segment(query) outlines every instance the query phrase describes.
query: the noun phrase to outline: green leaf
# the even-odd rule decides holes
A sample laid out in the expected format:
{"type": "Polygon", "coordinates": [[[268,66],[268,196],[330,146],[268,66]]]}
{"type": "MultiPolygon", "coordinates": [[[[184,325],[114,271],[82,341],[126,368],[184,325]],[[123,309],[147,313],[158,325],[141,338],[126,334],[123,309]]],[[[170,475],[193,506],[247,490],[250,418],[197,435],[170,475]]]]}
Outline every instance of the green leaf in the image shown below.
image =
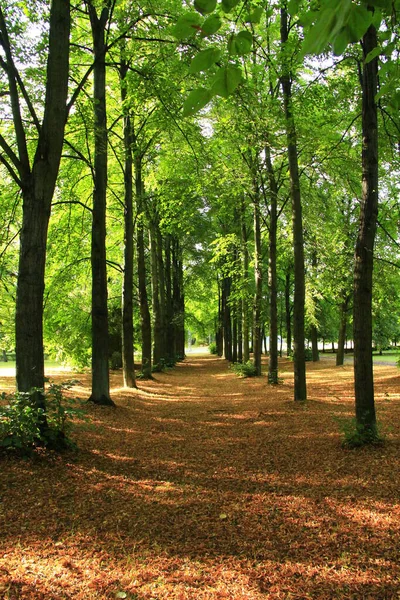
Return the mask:
{"type": "Polygon", "coordinates": [[[199,14],[195,12],[191,12],[186,14],[179,17],[175,25],[172,30],[172,35],[178,39],[184,39],[195,35],[196,31],[200,29],[200,24],[201,18],[199,14]]]}
{"type": "Polygon", "coordinates": [[[213,95],[218,95],[226,98],[227,97],[234,92],[242,80],[242,73],[240,68],[233,65],[228,65],[224,69],[220,69],[215,78],[212,86],[211,91],[213,95]]]}
{"type": "Polygon", "coordinates": [[[377,47],[370,51],[365,58],[365,64],[369,63],[370,62],[376,57],[380,55],[382,49],[380,48],[382,47],[377,46],[377,47]]]}
{"type": "Polygon", "coordinates": [[[222,0],[221,7],[224,12],[228,13],[230,12],[239,4],[240,0],[222,0]]]}
{"type": "Polygon", "coordinates": [[[183,107],[183,117],[191,116],[195,114],[208,104],[211,99],[213,94],[208,89],[202,88],[197,88],[191,91],[189,95],[185,101],[183,107]]]}
{"type": "Polygon", "coordinates": [[[215,15],[211,15],[211,16],[207,18],[204,22],[201,27],[201,33],[202,37],[206,37],[212,35],[218,31],[222,25],[222,21],[219,16],[215,15]]]}
{"type": "Polygon", "coordinates": [[[335,38],[333,42],[333,50],[335,55],[338,56],[342,55],[350,41],[350,35],[347,27],[344,27],[335,38]]]}
{"type": "Polygon", "coordinates": [[[346,23],[349,12],[352,7],[352,0],[342,0],[333,7],[330,3],[323,9],[317,18],[316,22],[307,33],[304,40],[302,54],[318,54],[322,52],[329,42],[333,41],[337,35],[341,32],[346,23]]]}
{"type": "Polygon", "coordinates": [[[287,12],[292,16],[296,15],[298,13],[300,2],[300,0],[289,0],[289,1],[287,5],[287,12]]]}
{"type": "Polygon", "coordinates": [[[332,31],[336,22],[336,18],[334,13],[329,13],[325,12],[320,18],[312,29],[308,33],[305,37],[302,51],[304,55],[309,54],[318,54],[322,52],[329,40],[332,31]]]}
{"type": "Polygon", "coordinates": [[[253,39],[252,34],[247,31],[242,31],[235,35],[233,34],[230,38],[228,42],[228,51],[230,55],[237,55],[242,56],[250,52],[252,47],[253,39]]]}
{"type": "Polygon", "coordinates": [[[263,7],[258,7],[253,10],[253,11],[246,15],[245,20],[245,22],[249,23],[258,24],[260,21],[264,10],[263,7]]]}
{"type": "Polygon", "coordinates": [[[189,69],[190,73],[196,73],[207,70],[214,64],[218,61],[221,56],[221,51],[217,48],[213,48],[211,47],[199,52],[192,61],[189,69]]]}
{"type": "Polygon", "coordinates": [[[217,0],[195,0],[194,3],[194,8],[199,12],[202,14],[207,14],[212,13],[215,9],[217,4],[217,0]]]}
{"type": "Polygon", "coordinates": [[[369,11],[366,7],[362,6],[353,5],[348,18],[347,25],[351,33],[352,41],[357,41],[361,39],[368,28],[372,24],[373,15],[372,11],[369,11]]]}
{"type": "Polygon", "coordinates": [[[390,12],[391,12],[392,6],[392,0],[362,0],[363,3],[372,6],[385,9],[386,10],[390,12]]]}

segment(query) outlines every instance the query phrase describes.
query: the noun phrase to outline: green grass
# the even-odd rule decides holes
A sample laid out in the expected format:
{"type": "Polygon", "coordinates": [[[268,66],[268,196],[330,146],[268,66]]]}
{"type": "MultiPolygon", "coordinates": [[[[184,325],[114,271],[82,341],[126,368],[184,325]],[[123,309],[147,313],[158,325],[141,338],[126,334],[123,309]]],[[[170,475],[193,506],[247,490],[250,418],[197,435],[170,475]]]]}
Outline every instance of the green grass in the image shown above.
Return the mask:
{"type": "MultiPolygon", "coordinates": [[[[373,352],[373,364],[388,363],[393,364],[394,367],[397,363],[400,358],[400,349],[397,351],[392,349],[384,351],[381,356],[378,352],[373,352]]],[[[352,361],[354,357],[353,353],[346,353],[345,356],[345,361],[351,360],[352,361]]],[[[327,356],[325,355],[321,353],[321,356],[327,356]]],[[[337,356],[335,355],[329,355],[332,356],[337,356]]]]}
{"type": "MultiPolygon", "coordinates": [[[[15,370],[16,365],[15,360],[10,360],[7,362],[0,362],[0,375],[2,371],[9,370],[15,370]]],[[[50,369],[61,368],[62,366],[60,363],[54,360],[46,360],[45,362],[45,371],[47,370],[46,369],[50,369]]]]}

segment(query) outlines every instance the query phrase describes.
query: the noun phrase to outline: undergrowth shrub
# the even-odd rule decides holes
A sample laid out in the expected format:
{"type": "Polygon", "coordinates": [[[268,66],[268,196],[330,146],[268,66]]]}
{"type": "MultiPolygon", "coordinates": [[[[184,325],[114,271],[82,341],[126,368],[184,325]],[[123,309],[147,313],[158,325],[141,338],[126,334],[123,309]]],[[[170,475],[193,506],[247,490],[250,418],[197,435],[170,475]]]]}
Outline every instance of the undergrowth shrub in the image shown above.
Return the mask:
{"type": "Polygon", "coordinates": [[[362,424],[357,423],[356,419],[354,417],[353,419],[340,421],[340,425],[341,431],[344,437],[342,444],[344,447],[351,448],[357,448],[368,445],[379,446],[384,443],[384,439],[378,430],[378,426],[372,427],[368,427],[362,424]]]}
{"type": "Polygon", "coordinates": [[[233,363],[230,367],[233,372],[240,377],[245,378],[249,377],[253,377],[257,375],[257,372],[255,366],[250,360],[245,363],[233,363]]]}
{"type": "Polygon", "coordinates": [[[215,342],[211,342],[209,345],[209,350],[210,354],[215,355],[217,354],[217,344],[215,342]]]}
{"type": "Polygon", "coordinates": [[[22,454],[29,454],[37,445],[59,450],[75,446],[68,437],[72,420],[76,418],[84,418],[83,411],[76,406],[77,400],[64,396],[64,391],[70,388],[77,383],[74,379],[60,384],[50,383],[46,391],[35,387],[29,392],[15,392],[11,394],[2,394],[1,398],[9,403],[4,406],[0,406],[0,447],[9,450],[14,450],[22,454]],[[43,394],[46,410],[37,406],[34,398],[38,393],[43,394]]]}

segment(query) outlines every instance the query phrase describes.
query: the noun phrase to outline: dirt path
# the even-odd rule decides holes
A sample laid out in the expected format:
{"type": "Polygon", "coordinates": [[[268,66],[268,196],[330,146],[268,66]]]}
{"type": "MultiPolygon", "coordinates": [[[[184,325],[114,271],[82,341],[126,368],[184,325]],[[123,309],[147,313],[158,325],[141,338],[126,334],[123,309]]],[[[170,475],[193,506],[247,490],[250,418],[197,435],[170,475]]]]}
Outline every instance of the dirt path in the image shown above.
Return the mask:
{"type": "MultiPolygon", "coordinates": [[[[76,424],[72,434],[80,451],[63,456],[39,455],[30,461],[2,458],[0,490],[0,598],[96,600],[106,598],[194,600],[285,598],[398,598],[400,587],[398,566],[400,539],[399,449],[400,381],[396,368],[380,367],[376,386],[378,414],[389,439],[384,447],[351,451],[341,449],[340,421],[353,415],[352,367],[336,368],[331,364],[308,365],[309,400],[304,406],[293,403],[292,364],[283,360],[280,370],[282,385],[269,387],[265,378],[238,380],[223,360],[205,356],[192,356],[172,370],[155,376],[155,382],[139,381],[139,390],[123,390],[120,373],[112,375],[113,396],[118,409],[85,406],[89,421],[76,424]]],[[[83,398],[89,396],[88,379],[79,375],[83,384],[74,391],[83,398]]]]}

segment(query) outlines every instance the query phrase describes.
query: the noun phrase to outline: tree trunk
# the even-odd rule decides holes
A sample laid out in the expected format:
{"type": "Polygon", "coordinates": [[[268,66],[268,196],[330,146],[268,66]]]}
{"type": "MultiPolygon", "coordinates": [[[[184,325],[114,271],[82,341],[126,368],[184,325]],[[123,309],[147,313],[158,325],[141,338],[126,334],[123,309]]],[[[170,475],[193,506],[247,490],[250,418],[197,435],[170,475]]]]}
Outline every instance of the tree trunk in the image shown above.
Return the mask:
{"type": "Polygon", "coordinates": [[[291,356],[292,350],[292,345],[291,322],[291,316],[290,293],[290,272],[287,272],[285,279],[285,311],[286,325],[287,347],[287,356],[291,356]]]}
{"type": "Polygon", "coordinates": [[[311,334],[312,354],[312,358],[313,362],[317,362],[321,359],[319,358],[318,343],[318,332],[317,328],[314,324],[311,328],[311,334]]]}
{"type": "MultiPolygon", "coordinates": [[[[64,0],[52,0],[50,12],[49,45],[44,114],[32,167],[30,165],[23,122],[20,113],[17,80],[4,19],[0,10],[1,43],[5,50],[14,125],[19,156],[15,165],[19,173],[23,202],[22,226],[20,236],[20,246],[16,306],[16,369],[17,389],[22,392],[27,392],[34,388],[44,388],[43,308],[44,283],[46,256],[47,234],[52,200],[59,169],[67,114],[66,106],[68,90],[69,62],[70,3],[64,0]]],[[[36,394],[35,399],[39,407],[45,408],[44,399],[41,394],[36,394]]]]}
{"type": "MultiPolygon", "coordinates": [[[[288,157],[292,206],[294,261],[294,298],[293,321],[294,397],[295,401],[305,401],[307,397],[306,386],[304,319],[305,311],[305,288],[304,255],[302,212],[298,163],[297,139],[293,113],[290,70],[287,66],[289,57],[285,57],[281,81],[283,92],[288,148],[288,157]]],[[[286,8],[281,8],[281,41],[283,54],[287,53],[288,27],[288,18],[286,8]]]]}
{"type": "MultiPolygon", "coordinates": [[[[124,180],[124,264],[122,299],[122,357],[124,386],[132,388],[136,387],[134,363],[134,344],[133,313],[133,281],[134,259],[134,249],[133,236],[134,232],[133,211],[133,170],[132,147],[132,130],[131,121],[128,111],[124,116],[124,145],[125,157],[124,180]]],[[[128,69],[127,64],[121,59],[120,73],[121,85],[121,98],[123,107],[127,96],[126,81],[126,76],[128,69]]]]}
{"type": "Polygon", "coordinates": [[[176,360],[174,352],[175,344],[175,332],[173,322],[173,309],[172,286],[172,275],[171,268],[172,264],[171,249],[171,236],[167,234],[165,246],[165,279],[166,301],[166,313],[165,317],[166,321],[166,362],[167,366],[172,366],[175,364],[176,360]]]}
{"type": "Polygon", "coordinates": [[[159,297],[160,319],[160,352],[162,363],[165,366],[166,358],[166,285],[165,281],[166,277],[164,260],[163,255],[163,251],[164,241],[160,229],[159,223],[157,220],[156,227],[156,237],[157,245],[156,249],[157,271],[159,282],[159,297]]]}
{"type": "Polygon", "coordinates": [[[347,323],[348,305],[350,297],[346,295],[343,300],[340,306],[340,320],[338,341],[338,345],[336,357],[336,366],[341,366],[344,364],[345,344],[346,342],[347,344],[346,337],[347,323]]]}
{"type": "Polygon", "coordinates": [[[149,234],[151,263],[151,278],[153,321],[153,371],[161,371],[163,358],[162,353],[162,327],[161,318],[160,295],[159,286],[160,282],[158,268],[157,256],[158,252],[157,245],[156,225],[151,219],[149,220],[150,228],[149,234]]]}
{"type": "Polygon", "coordinates": [[[243,270],[242,277],[243,283],[242,306],[242,325],[243,347],[243,363],[247,363],[250,358],[250,333],[249,318],[248,295],[249,258],[248,241],[245,213],[245,206],[244,197],[242,197],[241,206],[241,232],[242,242],[243,264],[243,270]]]}
{"type": "Polygon", "coordinates": [[[270,190],[270,207],[269,230],[269,266],[268,271],[269,301],[269,357],[268,380],[270,384],[278,384],[278,319],[277,296],[277,232],[278,214],[277,210],[278,192],[278,188],[273,168],[269,145],[265,150],[267,170],[268,171],[270,190]]]}
{"type": "Polygon", "coordinates": [[[218,281],[218,316],[216,326],[216,337],[217,355],[222,358],[223,352],[223,329],[222,325],[223,321],[222,300],[222,288],[219,278],[218,281]]]}
{"type": "Polygon", "coordinates": [[[107,274],[106,253],[106,205],[107,183],[107,146],[106,99],[105,30],[108,19],[108,10],[104,8],[99,18],[93,5],[89,4],[88,7],[92,31],[94,55],[94,68],[93,72],[94,86],[94,187],[93,196],[91,260],[92,270],[92,392],[89,400],[99,405],[115,405],[110,397],[109,385],[108,342],[107,274]]]}
{"type": "Polygon", "coordinates": [[[174,314],[175,336],[176,343],[175,354],[177,360],[183,360],[185,357],[185,336],[184,299],[183,276],[182,250],[178,238],[174,237],[173,239],[172,252],[173,276],[173,298],[174,314]]]}
{"type": "Polygon", "coordinates": [[[139,303],[141,324],[142,346],[141,377],[145,379],[152,379],[152,353],[151,330],[151,322],[146,283],[147,274],[146,273],[144,236],[144,229],[143,192],[142,169],[142,156],[136,147],[134,156],[135,168],[135,182],[137,209],[137,249],[138,271],[138,285],[139,303]]]}
{"type": "MultiPolygon", "coordinates": [[[[376,435],[376,421],[374,397],[372,349],[372,289],[374,244],[378,211],[378,139],[377,106],[375,99],[377,88],[378,57],[364,64],[362,87],[362,133],[363,137],[362,156],[362,200],[360,214],[359,229],[355,252],[353,329],[354,343],[355,405],[357,425],[373,435],[376,435]]],[[[377,29],[371,24],[362,41],[364,58],[377,46],[377,29]]]]}
{"type": "Polygon", "coordinates": [[[257,377],[261,375],[262,334],[261,312],[262,292],[262,259],[261,240],[260,207],[258,190],[255,183],[254,188],[255,193],[254,202],[254,236],[255,240],[254,261],[255,285],[254,305],[253,316],[253,361],[257,377]]]}
{"type": "Polygon", "coordinates": [[[228,277],[224,277],[222,284],[222,299],[223,321],[223,329],[224,351],[224,356],[227,361],[232,361],[232,334],[231,311],[230,305],[231,279],[228,277]]]}
{"type": "Polygon", "coordinates": [[[237,307],[237,303],[235,300],[232,313],[232,362],[237,364],[238,358],[238,330],[237,307]]]}

